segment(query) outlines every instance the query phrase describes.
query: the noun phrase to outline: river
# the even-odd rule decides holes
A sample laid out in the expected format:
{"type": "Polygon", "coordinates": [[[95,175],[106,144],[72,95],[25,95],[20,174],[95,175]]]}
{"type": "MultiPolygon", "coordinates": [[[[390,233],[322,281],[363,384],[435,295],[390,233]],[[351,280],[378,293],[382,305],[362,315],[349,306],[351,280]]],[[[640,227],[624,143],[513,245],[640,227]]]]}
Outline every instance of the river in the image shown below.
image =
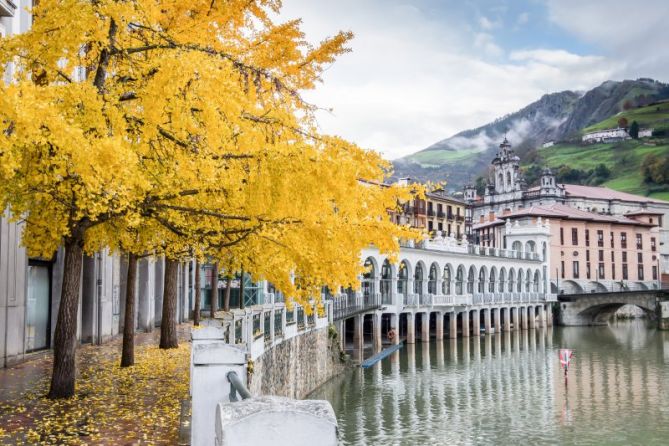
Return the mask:
{"type": "Polygon", "coordinates": [[[327,383],[312,394],[310,398],[330,400],[337,415],[341,443],[345,445],[457,445],[491,444],[499,445],[564,444],[592,445],[669,444],[669,333],[646,327],[645,321],[637,320],[600,327],[558,327],[409,345],[369,369],[355,369],[327,383]],[[570,348],[575,350],[567,381],[560,367],[557,352],[559,348],[570,348]]]}

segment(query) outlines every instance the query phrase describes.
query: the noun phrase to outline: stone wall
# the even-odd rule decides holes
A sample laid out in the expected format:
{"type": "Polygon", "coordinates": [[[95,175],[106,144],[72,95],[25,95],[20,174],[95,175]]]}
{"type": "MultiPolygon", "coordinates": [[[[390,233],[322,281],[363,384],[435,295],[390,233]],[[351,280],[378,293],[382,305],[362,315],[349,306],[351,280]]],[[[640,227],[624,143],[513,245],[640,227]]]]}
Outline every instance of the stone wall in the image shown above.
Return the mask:
{"type": "Polygon", "coordinates": [[[304,398],[312,391],[345,369],[346,365],[341,358],[339,346],[336,340],[329,337],[329,329],[325,327],[289,339],[268,350],[257,359],[253,365],[253,373],[249,378],[249,389],[253,395],[275,395],[298,399],[304,398]]]}

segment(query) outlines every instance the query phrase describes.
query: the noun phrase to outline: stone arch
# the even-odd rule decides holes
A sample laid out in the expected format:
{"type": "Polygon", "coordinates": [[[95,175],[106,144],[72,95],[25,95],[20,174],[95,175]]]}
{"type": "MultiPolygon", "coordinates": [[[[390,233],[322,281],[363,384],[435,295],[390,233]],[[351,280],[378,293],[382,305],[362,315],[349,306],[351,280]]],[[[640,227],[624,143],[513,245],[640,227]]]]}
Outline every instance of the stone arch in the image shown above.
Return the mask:
{"type": "Polygon", "coordinates": [[[505,283],[507,278],[506,275],[506,269],[507,268],[503,267],[500,269],[499,280],[499,284],[498,288],[499,292],[506,292],[506,283],[505,283]]]}
{"type": "Polygon", "coordinates": [[[577,316],[581,321],[581,323],[585,322],[592,325],[603,325],[607,324],[609,318],[619,309],[625,305],[633,305],[643,310],[648,316],[652,317],[655,313],[655,309],[650,307],[642,300],[623,302],[615,302],[615,300],[610,302],[600,303],[588,307],[578,313],[577,316]]]}
{"type": "Polygon", "coordinates": [[[476,269],[474,265],[471,265],[468,271],[467,280],[467,293],[470,294],[474,293],[476,279],[477,277],[476,273],[476,269]]]}
{"type": "Polygon", "coordinates": [[[636,282],[636,283],[638,287],[637,289],[642,290],[647,290],[649,289],[646,283],[642,282],[636,282]]]}
{"type": "Polygon", "coordinates": [[[454,274],[453,267],[449,264],[445,264],[443,272],[442,290],[442,294],[446,295],[450,295],[452,292],[452,283],[454,274]]]}
{"type": "Polygon", "coordinates": [[[419,296],[423,296],[423,284],[425,280],[427,272],[424,262],[422,260],[417,262],[414,271],[413,280],[414,278],[414,284],[413,293],[419,296]]]}
{"type": "Polygon", "coordinates": [[[456,274],[455,282],[456,294],[461,295],[463,294],[464,289],[465,273],[465,266],[461,264],[458,267],[456,274]]]}
{"type": "Polygon", "coordinates": [[[535,241],[531,240],[530,240],[525,243],[525,252],[536,252],[536,245],[535,241]]]}
{"type": "Polygon", "coordinates": [[[392,281],[395,274],[395,268],[386,257],[381,267],[380,278],[380,290],[382,298],[383,303],[390,302],[391,299],[392,281]]]}
{"type": "Polygon", "coordinates": [[[485,285],[488,278],[487,268],[483,265],[479,270],[478,278],[477,283],[476,292],[480,293],[484,293],[486,291],[485,289],[485,285]]]}
{"type": "Polygon", "coordinates": [[[364,270],[361,283],[363,296],[366,298],[373,296],[376,291],[375,288],[375,284],[379,271],[377,260],[371,256],[365,259],[364,265],[365,271],[364,270]]]}
{"type": "Polygon", "coordinates": [[[516,291],[518,292],[522,292],[523,288],[523,284],[524,274],[522,269],[519,269],[517,273],[516,291]]]}
{"type": "Polygon", "coordinates": [[[437,282],[440,278],[440,270],[439,266],[437,262],[433,262],[430,266],[428,277],[428,293],[437,295],[437,282]]]}
{"type": "Polygon", "coordinates": [[[530,268],[529,267],[526,271],[525,276],[525,292],[529,292],[531,291],[532,273],[530,268]]]}
{"type": "Polygon", "coordinates": [[[542,242],[542,261],[546,261],[547,255],[547,244],[546,242],[542,242]]]}
{"type": "Polygon", "coordinates": [[[582,294],[583,292],[583,288],[576,282],[572,280],[564,280],[560,282],[561,288],[563,294],[582,294]]]}
{"type": "Polygon", "coordinates": [[[588,282],[588,283],[586,288],[588,292],[597,293],[603,292],[607,292],[608,291],[605,285],[604,286],[601,282],[593,281],[588,282]]]}
{"type": "Polygon", "coordinates": [[[397,292],[402,295],[406,297],[408,293],[408,281],[412,274],[412,269],[410,263],[406,260],[402,260],[399,266],[398,271],[397,292]]]}
{"type": "Polygon", "coordinates": [[[516,251],[521,252],[523,251],[523,247],[522,242],[521,242],[517,240],[513,242],[512,246],[512,250],[516,251]]]}
{"type": "Polygon", "coordinates": [[[496,286],[497,275],[497,271],[495,266],[493,266],[490,271],[490,273],[488,283],[488,292],[493,293],[495,292],[496,286]]]}
{"type": "Polygon", "coordinates": [[[532,291],[536,293],[538,293],[540,288],[539,285],[541,281],[541,275],[539,270],[538,269],[534,271],[533,286],[532,291]]]}
{"type": "Polygon", "coordinates": [[[508,284],[508,292],[513,292],[515,291],[515,287],[516,275],[514,268],[513,267],[509,269],[508,284]]]}

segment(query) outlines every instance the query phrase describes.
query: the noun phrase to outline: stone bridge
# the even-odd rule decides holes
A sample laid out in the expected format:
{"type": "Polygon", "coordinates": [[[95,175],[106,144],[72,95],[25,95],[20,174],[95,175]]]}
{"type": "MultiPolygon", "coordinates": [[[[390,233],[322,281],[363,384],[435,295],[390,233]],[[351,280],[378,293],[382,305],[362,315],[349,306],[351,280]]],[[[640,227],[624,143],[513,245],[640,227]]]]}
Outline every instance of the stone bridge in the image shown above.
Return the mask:
{"type": "Polygon", "coordinates": [[[610,317],[621,307],[628,304],[637,306],[643,310],[653,319],[657,319],[661,328],[669,329],[669,290],[637,290],[629,291],[558,295],[559,307],[559,324],[566,326],[601,325],[605,325],[610,317]]]}

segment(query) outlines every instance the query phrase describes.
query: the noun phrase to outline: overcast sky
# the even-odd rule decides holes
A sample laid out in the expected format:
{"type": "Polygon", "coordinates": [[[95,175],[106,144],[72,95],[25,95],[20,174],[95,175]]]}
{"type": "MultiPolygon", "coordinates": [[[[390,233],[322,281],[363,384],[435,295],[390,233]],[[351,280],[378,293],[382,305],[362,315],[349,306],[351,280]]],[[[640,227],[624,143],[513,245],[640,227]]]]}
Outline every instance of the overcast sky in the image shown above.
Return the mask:
{"type": "Polygon", "coordinates": [[[322,112],[318,120],[324,132],[340,135],[364,147],[380,151],[390,160],[412,153],[463,130],[481,125],[503,115],[517,110],[547,93],[569,89],[582,90],[594,87],[604,81],[648,77],[669,82],[669,0],[480,0],[284,0],[283,19],[301,17],[309,40],[315,42],[340,30],[352,30],[356,36],[351,45],[353,52],[342,56],[327,71],[317,91],[308,93],[307,98],[321,107],[333,109],[332,113],[322,112]]]}

